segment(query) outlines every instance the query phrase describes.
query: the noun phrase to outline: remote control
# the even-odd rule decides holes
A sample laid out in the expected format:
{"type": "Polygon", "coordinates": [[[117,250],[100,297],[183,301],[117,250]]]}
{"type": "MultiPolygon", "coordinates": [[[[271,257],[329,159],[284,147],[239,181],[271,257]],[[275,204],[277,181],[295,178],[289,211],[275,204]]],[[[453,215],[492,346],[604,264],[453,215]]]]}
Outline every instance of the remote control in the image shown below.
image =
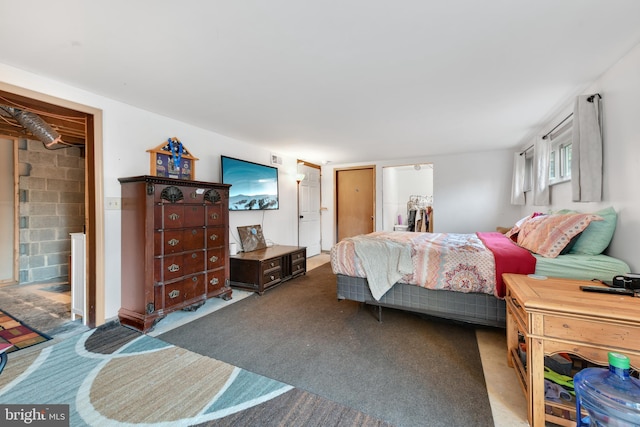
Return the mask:
{"type": "Polygon", "coordinates": [[[607,293],[614,294],[634,296],[635,294],[634,290],[623,288],[613,288],[597,286],[580,286],[580,289],[584,291],[591,292],[607,293]]]}

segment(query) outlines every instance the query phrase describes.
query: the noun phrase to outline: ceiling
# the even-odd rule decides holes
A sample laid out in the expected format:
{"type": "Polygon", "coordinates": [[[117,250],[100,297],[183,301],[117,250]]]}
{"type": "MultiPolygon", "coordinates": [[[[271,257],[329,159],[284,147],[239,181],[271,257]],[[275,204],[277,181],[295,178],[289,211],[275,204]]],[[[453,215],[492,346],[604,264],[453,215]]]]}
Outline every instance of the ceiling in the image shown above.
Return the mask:
{"type": "Polygon", "coordinates": [[[438,0],[326,0],[320,1],[268,0],[219,1],[203,0],[56,0],[0,0],[0,62],[98,94],[268,149],[274,153],[315,162],[330,161],[336,163],[397,159],[452,153],[518,147],[542,129],[543,125],[640,41],[640,0],[438,0]]]}

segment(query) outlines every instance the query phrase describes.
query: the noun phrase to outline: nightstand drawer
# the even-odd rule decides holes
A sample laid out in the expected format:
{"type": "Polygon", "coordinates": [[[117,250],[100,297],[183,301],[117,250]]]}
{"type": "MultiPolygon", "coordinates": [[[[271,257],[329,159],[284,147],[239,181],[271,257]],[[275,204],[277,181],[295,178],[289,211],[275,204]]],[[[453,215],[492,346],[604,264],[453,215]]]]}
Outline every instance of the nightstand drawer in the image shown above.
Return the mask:
{"type": "Polygon", "coordinates": [[[620,325],[615,323],[610,320],[601,321],[585,319],[561,317],[549,315],[544,317],[544,337],[586,344],[596,344],[603,347],[623,348],[634,349],[640,348],[640,325],[634,325],[628,324],[620,325]]]}

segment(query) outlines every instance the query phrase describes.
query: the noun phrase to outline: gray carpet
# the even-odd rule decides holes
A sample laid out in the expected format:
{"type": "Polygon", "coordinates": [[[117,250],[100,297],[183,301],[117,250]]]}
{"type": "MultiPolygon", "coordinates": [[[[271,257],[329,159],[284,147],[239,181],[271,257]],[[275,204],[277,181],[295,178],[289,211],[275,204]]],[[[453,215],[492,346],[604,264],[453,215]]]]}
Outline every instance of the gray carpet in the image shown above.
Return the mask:
{"type": "Polygon", "coordinates": [[[319,395],[398,426],[491,426],[493,422],[474,329],[467,326],[431,319],[392,309],[383,309],[383,323],[377,322],[370,309],[352,301],[337,301],[335,277],[327,263],[298,278],[266,292],[263,296],[254,295],[190,323],[163,334],[159,338],[192,351],[218,359],[319,395]]]}

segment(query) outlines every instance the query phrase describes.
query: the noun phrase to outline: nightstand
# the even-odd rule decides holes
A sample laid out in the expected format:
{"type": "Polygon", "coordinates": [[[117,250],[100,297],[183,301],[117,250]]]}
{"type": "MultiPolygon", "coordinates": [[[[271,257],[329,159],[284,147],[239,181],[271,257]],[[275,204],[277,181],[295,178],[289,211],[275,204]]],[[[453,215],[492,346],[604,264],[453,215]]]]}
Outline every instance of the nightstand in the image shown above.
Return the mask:
{"type": "Polygon", "coordinates": [[[581,285],[594,286],[593,282],[555,278],[537,279],[526,275],[504,274],[503,278],[506,285],[507,328],[508,364],[515,368],[520,383],[527,398],[529,423],[532,427],[545,426],[545,420],[564,426],[575,426],[575,407],[544,400],[544,355],[565,353],[602,366],[607,366],[607,352],[616,351],[628,356],[634,369],[640,368],[640,299],[627,296],[586,292],[580,290],[581,285]],[[526,368],[518,356],[519,336],[523,338],[526,345],[526,368]],[[545,413],[545,406],[559,408],[558,413],[571,414],[567,418],[545,413]]]}

